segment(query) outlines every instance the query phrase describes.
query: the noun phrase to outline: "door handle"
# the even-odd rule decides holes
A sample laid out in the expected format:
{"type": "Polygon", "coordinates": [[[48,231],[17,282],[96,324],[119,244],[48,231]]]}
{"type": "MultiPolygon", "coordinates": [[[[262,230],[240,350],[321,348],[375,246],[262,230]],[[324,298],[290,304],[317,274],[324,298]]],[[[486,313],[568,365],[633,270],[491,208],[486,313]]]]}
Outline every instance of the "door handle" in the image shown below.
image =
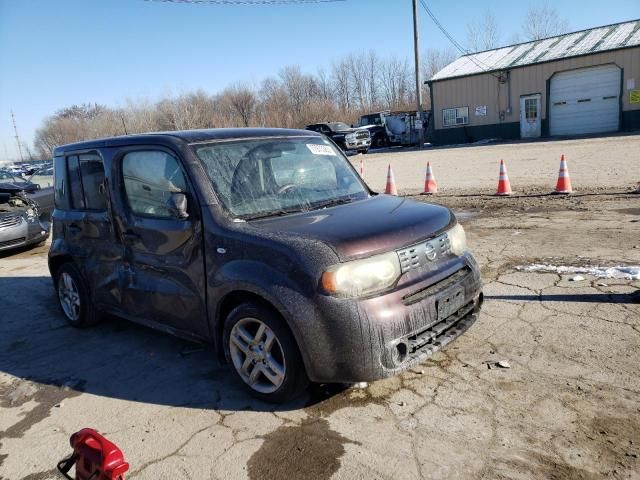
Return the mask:
{"type": "Polygon", "coordinates": [[[72,223],[68,225],[67,229],[73,233],[79,233],[82,229],[80,226],[74,223],[72,223]]]}
{"type": "Polygon", "coordinates": [[[138,240],[141,238],[140,235],[130,230],[126,231],[122,234],[124,240],[129,241],[129,242],[138,240]]]}

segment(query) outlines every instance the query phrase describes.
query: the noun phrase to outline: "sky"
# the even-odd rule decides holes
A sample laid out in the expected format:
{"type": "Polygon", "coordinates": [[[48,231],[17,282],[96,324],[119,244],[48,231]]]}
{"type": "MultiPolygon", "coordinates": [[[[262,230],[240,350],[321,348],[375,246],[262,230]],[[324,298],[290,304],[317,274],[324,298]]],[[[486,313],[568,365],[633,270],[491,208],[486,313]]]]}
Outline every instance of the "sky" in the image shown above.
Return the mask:
{"type": "MultiPolygon", "coordinates": [[[[331,3],[279,6],[199,5],[140,0],[0,0],[0,160],[18,160],[18,153],[10,113],[13,109],[21,141],[31,147],[34,133],[46,117],[67,105],[96,102],[115,107],[124,104],[127,99],[153,101],[165,95],[175,95],[199,89],[212,94],[238,81],[258,85],[263,78],[276,75],[284,65],[299,65],[305,73],[316,73],[319,68],[329,69],[332,61],[346,54],[372,50],[383,57],[413,58],[412,0],[348,0],[331,3]]],[[[466,43],[467,24],[490,10],[497,20],[504,44],[520,29],[527,7],[543,0],[427,0],[430,9],[458,42],[466,43]]],[[[571,31],[640,18],[640,0],[557,0],[550,3],[568,23],[571,31]]],[[[421,50],[453,48],[420,7],[420,46],[421,50]]]]}

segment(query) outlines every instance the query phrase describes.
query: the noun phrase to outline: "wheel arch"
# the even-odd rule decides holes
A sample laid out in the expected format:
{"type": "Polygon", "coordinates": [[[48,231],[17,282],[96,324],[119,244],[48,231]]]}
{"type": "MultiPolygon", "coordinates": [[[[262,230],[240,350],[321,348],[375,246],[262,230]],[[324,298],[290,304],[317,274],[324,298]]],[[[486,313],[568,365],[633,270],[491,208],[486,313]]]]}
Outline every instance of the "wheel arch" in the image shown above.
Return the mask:
{"type": "Polygon", "coordinates": [[[282,318],[285,324],[291,333],[294,340],[304,362],[306,365],[306,358],[303,351],[299,336],[293,327],[288,315],[282,306],[277,305],[277,302],[270,298],[262,292],[258,292],[244,288],[239,288],[227,292],[220,300],[217,306],[213,331],[214,341],[218,358],[222,363],[226,363],[222,337],[223,333],[225,320],[234,308],[244,303],[253,303],[265,307],[282,318]]]}
{"type": "Polygon", "coordinates": [[[75,264],[71,255],[65,254],[61,254],[57,255],[48,257],[48,264],[50,273],[53,281],[55,282],[56,273],[61,266],[66,263],[70,263],[75,264]]]}

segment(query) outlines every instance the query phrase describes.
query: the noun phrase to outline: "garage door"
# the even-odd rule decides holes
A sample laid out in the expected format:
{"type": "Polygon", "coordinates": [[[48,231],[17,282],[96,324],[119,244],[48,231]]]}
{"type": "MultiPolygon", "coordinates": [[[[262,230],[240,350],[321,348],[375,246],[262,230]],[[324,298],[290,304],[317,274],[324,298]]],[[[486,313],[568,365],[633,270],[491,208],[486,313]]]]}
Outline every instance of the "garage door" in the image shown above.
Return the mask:
{"type": "Polygon", "coordinates": [[[550,108],[550,135],[568,135],[594,133],[615,131],[619,129],[619,98],[621,86],[621,70],[615,66],[603,66],[562,72],[554,75],[551,80],[549,104],[550,108]]]}

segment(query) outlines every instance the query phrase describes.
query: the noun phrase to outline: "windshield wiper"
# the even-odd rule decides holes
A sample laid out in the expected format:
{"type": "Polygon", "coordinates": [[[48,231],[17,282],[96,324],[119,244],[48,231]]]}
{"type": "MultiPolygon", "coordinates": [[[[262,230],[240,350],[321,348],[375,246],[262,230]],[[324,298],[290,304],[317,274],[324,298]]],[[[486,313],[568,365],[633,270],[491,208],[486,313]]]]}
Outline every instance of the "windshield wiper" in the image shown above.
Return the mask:
{"type": "Polygon", "coordinates": [[[324,208],[331,206],[340,205],[350,203],[357,199],[353,197],[338,197],[340,198],[331,199],[327,201],[313,205],[313,210],[317,209],[324,208]]]}
{"type": "Polygon", "coordinates": [[[254,220],[271,217],[278,216],[285,216],[294,213],[298,213],[308,211],[307,209],[303,208],[291,208],[287,209],[280,209],[263,212],[252,215],[242,216],[241,218],[244,220],[254,220]]]}

